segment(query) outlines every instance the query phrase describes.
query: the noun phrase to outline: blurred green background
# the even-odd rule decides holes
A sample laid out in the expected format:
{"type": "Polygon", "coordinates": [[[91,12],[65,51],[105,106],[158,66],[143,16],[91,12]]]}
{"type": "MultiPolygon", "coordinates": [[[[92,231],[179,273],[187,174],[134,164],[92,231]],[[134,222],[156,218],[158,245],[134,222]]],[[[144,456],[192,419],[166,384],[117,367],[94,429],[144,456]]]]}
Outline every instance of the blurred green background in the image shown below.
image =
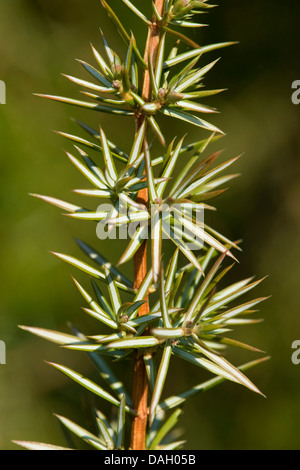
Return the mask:
{"type": "MultiPolygon", "coordinates": [[[[49,343],[31,336],[16,327],[21,324],[66,330],[68,320],[94,334],[99,326],[91,320],[85,319],[80,307],[82,302],[70,278],[71,269],[53,257],[48,250],[79,254],[72,236],[83,238],[117,261],[121,248],[95,240],[95,226],[66,220],[56,209],[28,196],[31,192],[68,198],[76,203],[79,199],[69,191],[82,186],[83,179],[68,162],[63,151],[73,147],[50,130],[57,129],[76,134],[77,129],[70,117],[79,117],[96,127],[100,121],[109,136],[128,150],[134,129],[120,120],[81,112],[63,105],[46,102],[32,95],[37,92],[79,97],[77,87],[67,82],[60,73],[87,77],[74,57],[92,61],[89,41],[100,47],[99,26],[103,28],[113,45],[120,44],[98,1],[20,0],[0,0],[0,77],[7,85],[7,105],[0,105],[1,201],[0,339],[7,344],[7,365],[0,366],[0,449],[15,449],[12,439],[35,440],[64,445],[63,435],[53,413],[61,413],[84,424],[85,396],[78,387],[49,367],[44,361],[60,362],[93,376],[94,371],[80,354],[66,352],[49,343]]],[[[268,396],[265,400],[229,382],[191,400],[184,409],[181,425],[189,449],[299,449],[298,425],[300,418],[300,367],[291,363],[291,343],[300,338],[300,132],[300,108],[291,103],[291,83],[300,78],[299,1],[263,0],[225,0],[204,19],[212,26],[190,34],[201,44],[231,40],[239,40],[239,45],[221,51],[222,59],[205,80],[208,87],[228,88],[227,92],[205,102],[217,106],[221,113],[213,117],[213,122],[228,134],[217,145],[224,150],[224,158],[244,154],[234,169],[243,175],[231,183],[231,189],[215,202],[219,211],[213,217],[214,226],[233,239],[243,238],[243,251],[229,281],[252,275],[269,276],[256,291],[256,295],[273,295],[261,308],[265,322],[237,332],[233,335],[266,351],[272,357],[270,361],[249,372],[249,376],[268,396]]],[[[176,362],[176,370],[168,384],[166,394],[181,391],[207,377],[204,372],[176,362]]],[[[114,0],[110,3],[120,10],[125,23],[143,40],[141,25],[121,4],[121,0],[114,0]]],[[[180,137],[187,128],[169,120],[161,124],[171,138],[176,132],[180,137]]],[[[236,365],[258,357],[238,350],[229,355],[236,365]]],[[[189,138],[206,135],[192,129],[189,138]]],[[[130,383],[133,372],[125,370],[126,380],[130,383]]],[[[149,4],[144,0],[135,0],[136,5],[149,4]]],[[[210,55],[211,60],[219,56],[217,52],[210,55]]]]}

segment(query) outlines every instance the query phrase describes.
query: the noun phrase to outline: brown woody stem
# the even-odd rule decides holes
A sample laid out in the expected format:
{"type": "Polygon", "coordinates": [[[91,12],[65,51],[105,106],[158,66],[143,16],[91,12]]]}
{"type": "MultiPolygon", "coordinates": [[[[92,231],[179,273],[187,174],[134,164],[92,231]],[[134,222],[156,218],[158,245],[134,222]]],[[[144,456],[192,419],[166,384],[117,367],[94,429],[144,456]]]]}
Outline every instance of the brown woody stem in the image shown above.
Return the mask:
{"type": "MultiPolygon", "coordinates": [[[[137,353],[134,372],[133,397],[133,407],[137,412],[137,416],[133,418],[131,432],[131,439],[130,448],[133,450],[145,450],[146,444],[146,435],[148,416],[148,384],[146,370],[144,362],[143,355],[137,353]]],[[[145,240],[137,252],[134,258],[134,271],[135,281],[134,285],[135,289],[139,289],[147,274],[147,241],[145,240]]],[[[160,34],[160,28],[154,16],[151,26],[150,25],[145,50],[144,60],[147,64],[150,55],[154,64],[159,44],[160,34]]],[[[144,74],[142,96],[144,101],[151,101],[152,90],[151,89],[150,75],[147,69],[144,74]]],[[[148,190],[144,189],[139,192],[137,201],[142,203],[148,206],[148,190]]],[[[140,307],[139,316],[149,314],[149,306],[148,301],[140,307]]],[[[155,3],[157,9],[162,17],[164,0],[156,0],[155,3]]],[[[137,118],[137,129],[142,124],[144,117],[137,118]]],[[[147,136],[145,133],[145,145],[147,136]]]]}

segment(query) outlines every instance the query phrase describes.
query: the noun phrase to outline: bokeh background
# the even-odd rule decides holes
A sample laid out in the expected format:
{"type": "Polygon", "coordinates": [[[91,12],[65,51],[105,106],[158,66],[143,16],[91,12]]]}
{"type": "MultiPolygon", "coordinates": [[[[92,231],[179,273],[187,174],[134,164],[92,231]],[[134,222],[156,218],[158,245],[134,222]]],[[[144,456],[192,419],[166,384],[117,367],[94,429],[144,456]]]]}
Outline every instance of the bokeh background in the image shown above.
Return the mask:
{"type": "MultiPolygon", "coordinates": [[[[88,41],[100,47],[99,25],[103,28],[113,45],[120,43],[98,1],[22,0],[0,0],[0,78],[7,84],[7,104],[0,106],[1,201],[0,312],[0,338],[7,344],[7,365],[0,365],[0,449],[16,449],[12,439],[34,440],[64,445],[64,437],[53,413],[60,413],[83,423],[87,412],[86,397],[79,388],[47,365],[44,361],[59,362],[96,377],[84,355],[66,352],[17,328],[23,324],[66,330],[69,321],[94,333],[98,326],[93,320],[85,319],[80,307],[82,302],[70,278],[71,269],[52,256],[49,250],[79,255],[73,236],[79,236],[94,245],[117,261],[120,247],[95,240],[95,226],[67,220],[56,209],[28,196],[31,192],[78,200],[70,191],[84,181],[66,159],[63,149],[70,149],[72,145],[51,131],[57,129],[73,133],[78,129],[70,117],[80,117],[96,127],[100,121],[109,135],[128,150],[134,129],[122,121],[99,115],[86,114],[63,105],[46,102],[34,96],[34,92],[79,96],[77,88],[62,77],[61,72],[86,77],[75,58],[92,60],[88,41]]],[[[231,183],[231,188],[216,203],[218,210],[212,223],[233,239],[243,239],[243,251],[229,281],[252,275],[259,277],[270,276],[256,289],[256,295],[273,295],[261,308],[263,323],[236,332],[235,336],[259,347],[273,357],[270,361],[249,372],[249,376],[268,396],[265,400],[229,382],[195,398],[186,405],[181,423],[188,449],[299,449],[300,391],[300,367],[291,363],[292,342],[300,338],[300,108],[291,103],[291,82],[300,78],[299,1],[263,0],[225,0],[209,14],[210,27],[190,34],[201,44],[231,40],[239,40],[239,45],[211,54],[211,60],[221,55],[222,59],[205,80],[209,87],[229,88],[227,92],[206,102],[217,106],[221,113],[212,119],[228,135],[217,144],[224,149],[224,158],[244,154],[234,169],[242,175],[231,183]]],[[[183,390],[207,377],[204,372],[177,362],[165,393],[183,390]]],[[[121,0],[114,0],[110,3],[120,10],[123,20],[141,41],[144,37],[141,25],[121,4],[121,0]]],[[[168,135],[182,135],[187,128],[170,120],[161,122],[168,135]]],[[[258,356],[238,351],[229,355],[236,365],[258,356]]],[[[120,372],[130,384],[133,373],[122,366],[120,372]]],[[[189,139],[199,135],[199,131],[192,129],[189,139]]],[[[142,6],[151,2],[136,0],[136,4],[142,6]]]]}

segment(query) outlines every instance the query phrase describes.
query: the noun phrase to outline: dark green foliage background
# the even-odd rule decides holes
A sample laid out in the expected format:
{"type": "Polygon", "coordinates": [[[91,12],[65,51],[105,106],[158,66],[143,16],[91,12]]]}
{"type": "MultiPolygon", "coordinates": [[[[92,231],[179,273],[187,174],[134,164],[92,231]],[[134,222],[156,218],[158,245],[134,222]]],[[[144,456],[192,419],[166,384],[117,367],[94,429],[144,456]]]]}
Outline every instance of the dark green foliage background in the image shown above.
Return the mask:
{"type": "MultiPolygon", "coordinates": [[[[128,121],[79,111],[66,106],[42,101],[31,94],[37,92],[79,97],[76,87],[66,81],[59,73],[86,76],[74,58],[92,60],[88,41],[100,46],[98,30],[100,24],[115,46],[119,43],[97,0],[82,1],[36,0],[2,0],[0,4],[0,78],[7,84],[7,104],[0,106],[1,199],[0,314],[0,338],[7,343],[7,365],[0,366],[0,449],[15,448],[11,439],[35,440],[64,445],[64,437],[52,412],[61,413],[83,424],[89,409],[79,388],[45,364],[44,360],[60,362],[93,376],[94,372],[83,355],[64,351],[17,328],[18,323],[67,331],[67,322],[71,321],[91,334],[99,333],[97,322],[85,318],[80,308],[82,301],[70,279],[71,269],[50,255],[48,250],[79,254],[72,237],[76,235],[95,245],[95,226],[67,220],[56,209],[29,197],[29,191],[78,201],[71,190],[82,185],[83,181],[64,156],[63,149],[71,149],[71,145],[50,131],[55,128],[76,134],[76,126],[69,117],[82,117],[95,127],[100,121],[109,137],[128,150],[133,137],[133,128],[128,121]]],[[[291,83],[300,78],[299,1],[264,0],[260,1],[224,0],[206,19],[212,27],[191,34],[201,44],[238,39],[241,44],[220,52],[222,59],[206,79],[207,86],[228,87],[229,91],[208,101],[222,112],[210,120],[228,134],[218,144],[227,158],[245,153],[234,169],[243,175],[231,183],[231,189],[216,202],[218,212],[213,215],[214,226],[233,239],[243,238],[243,252],[239,257],[241,263],[232,271],[231,280],[255,274],[269,277],[256,291],[257,295],[273,295],[261,308],[265,323],[235,332],[234,337],[264,349],[273,357],[271,361],[249,372],[249,377],[268,395],[266,400],[230,382],[190,401],[185,408],[181,423],[190,449],[299,449],[298,426],[300,418],[300,367],[291,363],[291,343],[300,337],[299,301],[300,297],[300,139],[299,134],[300,108],[291,103],[291,83]]],[[[206,373],[179,363],[171,368],[167,390],[171,393],[184,390],[208,377],[206,373]]],[[[141,24],[120,5],[121,15],[140,40],[144,39],[141,24]]],[[[119,245],[98,241],[98,248],[116,262],[121,251],[119,245]]],[[[169,123],[168,136],[182,135],[187,128],[165,119],[164,130],[169,123]]],[[[236,365],[256,357],[248,353],[234,351],[229,357],[236,365]]],[[[117,367],[130,384],[132,375],[127,365],[117,367]]],[[[205,134],[192,128],[190,138],[205,134]]],[[[121,2],[113,0],[116,10],[121,2]]]]}

